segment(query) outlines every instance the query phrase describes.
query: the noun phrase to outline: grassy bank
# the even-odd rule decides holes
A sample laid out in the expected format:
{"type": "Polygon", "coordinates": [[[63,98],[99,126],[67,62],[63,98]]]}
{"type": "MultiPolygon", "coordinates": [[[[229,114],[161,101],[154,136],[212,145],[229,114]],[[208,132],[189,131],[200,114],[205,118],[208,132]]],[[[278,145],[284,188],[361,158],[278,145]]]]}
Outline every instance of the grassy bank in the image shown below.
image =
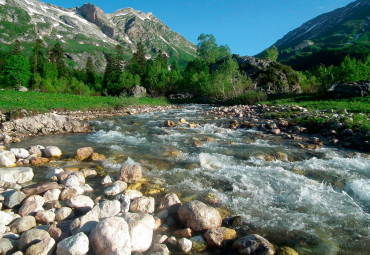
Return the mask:
{"type": "Polygon", "coordinates": [[[93,110],[114,109],[118,109],[129,106],[142,105],[168,105],[169,103],[165,98],[126,98],[122,97],[118,98],[117,97],[85,96],[80,96],[65,94],[44,93],[28,91],[30,92],[22,92],[6,90],[2,90],[0,93],[0,109],[3,111],[15,111],[23,109],[30,111],[43,112],[47,112],[53,110],[93,110]]]}
{"type": "Polygon", "coordinates": [[[326,97],[314,95],[287,95],[283,97],[276,97],[260,103],[272,105],[296,105],[307,108],[313,110],[325,110],[332,109],[336,111],[341,111],[345,109],[349,112],[358,113],[363,113],[370,114],[370,96],[344,99],[329,99],[326,97]]]}

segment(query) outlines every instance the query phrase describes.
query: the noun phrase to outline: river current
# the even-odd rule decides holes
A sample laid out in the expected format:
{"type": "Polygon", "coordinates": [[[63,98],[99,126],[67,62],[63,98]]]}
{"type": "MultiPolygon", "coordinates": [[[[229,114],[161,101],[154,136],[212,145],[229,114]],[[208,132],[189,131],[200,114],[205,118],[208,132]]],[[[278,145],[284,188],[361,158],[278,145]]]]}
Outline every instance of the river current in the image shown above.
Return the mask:
{"type": "MultiPolygon", "coordinates": [[[[370,247],[370,159],[368,154],[352,151],[325,147],[318,150],[306,150],[297,146],[297,142],[267,135],[255,130],[238,129],[232,130],[228,128],[229,119],[218,119],[204,114],[211,106],[189,105],[184,108],[138,115],[103,119],[89,121],[95,130],[88,134],[55,135],[28,139],[12,147],[25,147],[38,144],[58,146],[66,156],[72,156],[77,148],[91,146],[108,157],[103,166],[107,171],[117,171],[124,162],[139,162],[143,167],[144,173],[150,181],[164,185],[167,192],[176,192],[182,199],[191,198],[206,201],[210,193],[219,200],[219,206],[228,209],[232,215],[242,216],[244,224],[240,230],[243,234],[256,233],[262,235],[275,244],[291,246],[301,254],[368,254],[370,247]],[[198,124],[196,128],[191,128],[184,124],[171,129],[160,125],[166,120],[177,121],[181,118],[198,124]]],[[[70,164],[62,161],[59,165],[70,164]]]]}

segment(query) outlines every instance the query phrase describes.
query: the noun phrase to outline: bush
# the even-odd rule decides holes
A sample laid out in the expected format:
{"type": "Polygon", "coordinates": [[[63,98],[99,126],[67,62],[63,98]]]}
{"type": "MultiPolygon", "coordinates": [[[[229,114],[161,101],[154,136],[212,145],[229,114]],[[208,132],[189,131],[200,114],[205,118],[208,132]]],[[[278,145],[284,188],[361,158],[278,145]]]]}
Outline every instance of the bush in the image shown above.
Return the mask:
{"type": "Polygon", "coordinates": [[[252,105],[262,101],[265,101],[267,98],[267,94],[263,91],[260,90],[260,91],[249,90],[244,93],[244,94],[240,96],[235,100],[237,103],[238,104],[247,104],[252,105]]]}

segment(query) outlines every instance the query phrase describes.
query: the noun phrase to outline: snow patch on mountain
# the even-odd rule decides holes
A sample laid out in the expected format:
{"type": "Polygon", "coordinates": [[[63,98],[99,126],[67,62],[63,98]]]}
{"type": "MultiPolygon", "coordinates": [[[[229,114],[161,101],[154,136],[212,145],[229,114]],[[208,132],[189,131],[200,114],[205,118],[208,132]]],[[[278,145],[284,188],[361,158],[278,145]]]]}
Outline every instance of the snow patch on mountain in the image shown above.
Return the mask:
{"type": "Polygon", "coordinates": [[[5,5],[6,4],[6,0],[0,0],[0,5],[5,5]]]}

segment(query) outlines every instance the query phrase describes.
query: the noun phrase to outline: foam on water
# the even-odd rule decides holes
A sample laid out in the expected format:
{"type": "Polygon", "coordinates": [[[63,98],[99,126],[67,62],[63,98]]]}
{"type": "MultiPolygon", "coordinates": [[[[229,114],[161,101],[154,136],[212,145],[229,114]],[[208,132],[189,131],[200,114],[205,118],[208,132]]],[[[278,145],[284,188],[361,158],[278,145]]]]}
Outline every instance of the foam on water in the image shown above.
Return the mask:
{"type": "Polygon", "coordinates": [[[361,200],[363,200],[369,202],[370,202],[370,181],[368,178],[367,180],[363,179],[359,179],[351,181],[346,185],[346,190],[348,191],[352,191],[355,195],[357,197],[361,200]]]}
{"type": "Polygon", "coordinates": [[[362,158],[361,157],[353,158],[334,157],[330,159],[319,159],[313,156],[313,158],[297,163],[296,165],[302,168],[302,169],[320,171],[335,172],[341,174],[346,174],[355,172],[356,173],[365,175],[370,178],[370,172],[367,170],[370,169],[370,159],[362,158]]]}
{"type": "Polygon", "coordinates": [[[102,130],[100,130],[96,132],[89,135],[89,140],[98,143],[108,144],[118,142],[124,142],[129,144],[133,144],[133,145],[147,142],[147,139],[144,137],[139,137],[130,135],[127,133],[123,133],[118,131],[112,130],[108,131],[102,130]]]}

